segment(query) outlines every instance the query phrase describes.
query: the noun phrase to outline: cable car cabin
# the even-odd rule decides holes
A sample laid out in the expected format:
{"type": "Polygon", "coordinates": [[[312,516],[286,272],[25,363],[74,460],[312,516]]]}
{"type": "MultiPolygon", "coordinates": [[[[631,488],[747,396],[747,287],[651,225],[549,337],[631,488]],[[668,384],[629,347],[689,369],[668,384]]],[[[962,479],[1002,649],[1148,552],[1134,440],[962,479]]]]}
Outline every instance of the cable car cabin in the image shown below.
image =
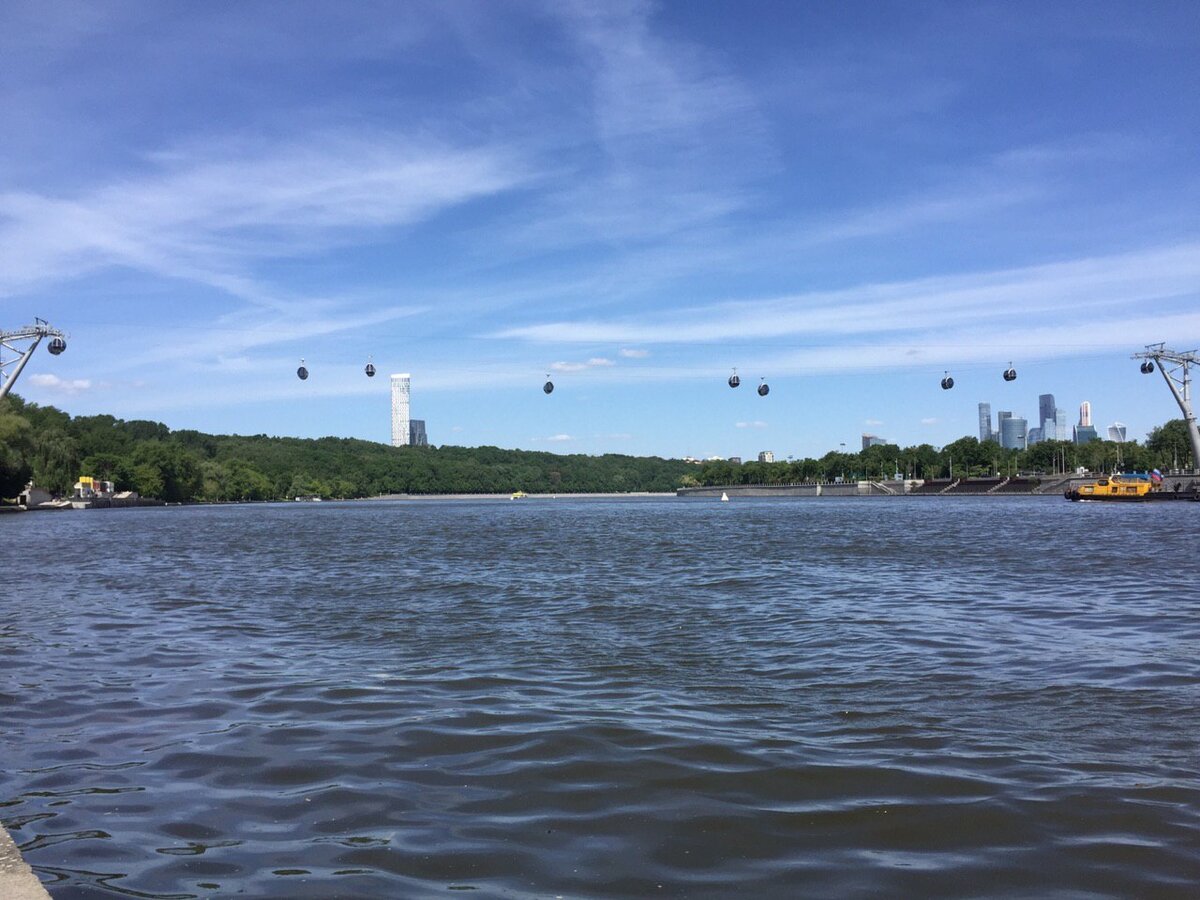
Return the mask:
{"type": "Polygon", "coordinates": [[[554,385],[552,381],[548,380],[544,383],[543,389],[544,393],[548,395],[552,393],[554,389],[554,385]]]}
{"type": "Polygon", "coordinates": [[[66,342],[60,337],[55,337],[50,342],[48,346],[48,351],[53,355],[59,355],[65,351],[66,347],[66,342]]]}
{"type": "Polygon", "coordinates": [[[737,388],[740,384],[740,378],[737,373],[735,368],[732,375],[728,378],[728,384],[730,388],[737,388]]]}
{"type": "Polygon", "coordinates": [[[768,396],[770,389],[767,383],[764,381],[758,386],[757,391],[759,396],[768,396]]]}
{"type": "Polygon", "coordinates": [[[1065,499],[1076,501],[1143,501],[1151,499],[1151,495],[1160,489],[1150,475],[1134,474],[1120,474],[1096,479],[1064,492],[1065,499]]]}
{"type": "Polygon", "coordinates": [[[365,373],[369,378],[373,378],[376,374],[376,369],[372,363],[368,363],[365,368],[365,373]]]}
{"type": "Polygon", "coordinates": [[[941,381],[941,388],[944,390],[951,390],[954,386],[954,379],[947,374],[941,381]]]}
{"type": "Polygon", "coordinates": [[[1014,381],[1017,376],[1015,369],[1010,367],[1003,372],[1003,379],[1008,382],[1014,381]]]}

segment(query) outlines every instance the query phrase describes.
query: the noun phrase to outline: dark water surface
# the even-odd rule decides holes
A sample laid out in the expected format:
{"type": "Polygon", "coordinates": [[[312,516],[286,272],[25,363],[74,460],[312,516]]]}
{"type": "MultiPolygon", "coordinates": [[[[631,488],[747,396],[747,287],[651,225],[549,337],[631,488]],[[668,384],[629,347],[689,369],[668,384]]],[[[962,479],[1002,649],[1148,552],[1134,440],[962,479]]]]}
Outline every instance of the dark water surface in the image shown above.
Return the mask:
{"type": "Polygon", "coordinates": [[[1200,504],[1086,505],[1030,498],[854,500],[414,502],[159,509],[9,516],[0,519],[0,819],[56,897],[448,897],[730,897],[881,896],[1198,897],[1200,888],[1200,504]]]}

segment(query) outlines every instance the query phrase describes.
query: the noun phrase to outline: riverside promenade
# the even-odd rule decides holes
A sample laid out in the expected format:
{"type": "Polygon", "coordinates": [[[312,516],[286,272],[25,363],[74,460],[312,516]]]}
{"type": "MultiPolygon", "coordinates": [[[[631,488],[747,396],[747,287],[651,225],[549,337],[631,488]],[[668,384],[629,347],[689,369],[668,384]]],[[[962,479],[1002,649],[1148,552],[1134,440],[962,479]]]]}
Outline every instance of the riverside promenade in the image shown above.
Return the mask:
{"type": "MultiPolygon", "coordinates": [[[[719,497],[724,493],[731,497],[905,497],[1020,496],[1062,498],[1065,491],[1104,477],[1097,472],[1084,475],[1074,474],[1040,477],[1007,477],[882,481],[812,482],[788,484],[738,484],[680,488],[676,492],[679,497],[719,497]]],[[[1192,499],[1200,487],[1200,477],[1191,474],[1171,473],[1164,476],[1164,483],[1154,499],[1192,499]],[[1176,497],[1163,497],[1158,494],[1174,494],[1176,497]]]]}
{"type": "Polygon", "coordinates": [[[4,900],[51,900],[50,896],[34,873],[21,856],[15,844],[4,828],[0,825],[0,897],[4,900]]]}

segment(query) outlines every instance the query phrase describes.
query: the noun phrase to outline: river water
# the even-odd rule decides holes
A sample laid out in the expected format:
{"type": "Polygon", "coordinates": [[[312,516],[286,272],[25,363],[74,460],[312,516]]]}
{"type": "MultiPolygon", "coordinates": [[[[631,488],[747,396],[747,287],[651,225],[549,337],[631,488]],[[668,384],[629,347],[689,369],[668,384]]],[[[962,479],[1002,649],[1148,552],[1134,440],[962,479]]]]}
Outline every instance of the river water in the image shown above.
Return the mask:
{"type": "Polygon", "coordinates": [[[471,896],[512,898],[906,896],[1195,897],[1200,883],[1200,504],[1108,506],[1026,497],[704,501],[670,499],[263,504],[0,517],[0,818],[55,898],[367,898],[471,896]]]}

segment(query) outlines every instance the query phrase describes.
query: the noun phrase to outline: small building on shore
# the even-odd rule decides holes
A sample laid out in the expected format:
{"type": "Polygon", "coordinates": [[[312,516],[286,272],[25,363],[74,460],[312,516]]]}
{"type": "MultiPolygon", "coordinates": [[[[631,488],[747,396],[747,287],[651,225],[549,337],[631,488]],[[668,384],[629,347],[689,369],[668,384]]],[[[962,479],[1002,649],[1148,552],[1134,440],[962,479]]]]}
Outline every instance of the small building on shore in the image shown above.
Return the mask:
{"type": "Polygon", "coordinates": [[[27,509],[34,508],[44,503],[50,503],[55,498],[44,488],[36,487],[32,481],[27,484],[22,492],[18,496],[18,505],[23,506],[27,509]]]}

